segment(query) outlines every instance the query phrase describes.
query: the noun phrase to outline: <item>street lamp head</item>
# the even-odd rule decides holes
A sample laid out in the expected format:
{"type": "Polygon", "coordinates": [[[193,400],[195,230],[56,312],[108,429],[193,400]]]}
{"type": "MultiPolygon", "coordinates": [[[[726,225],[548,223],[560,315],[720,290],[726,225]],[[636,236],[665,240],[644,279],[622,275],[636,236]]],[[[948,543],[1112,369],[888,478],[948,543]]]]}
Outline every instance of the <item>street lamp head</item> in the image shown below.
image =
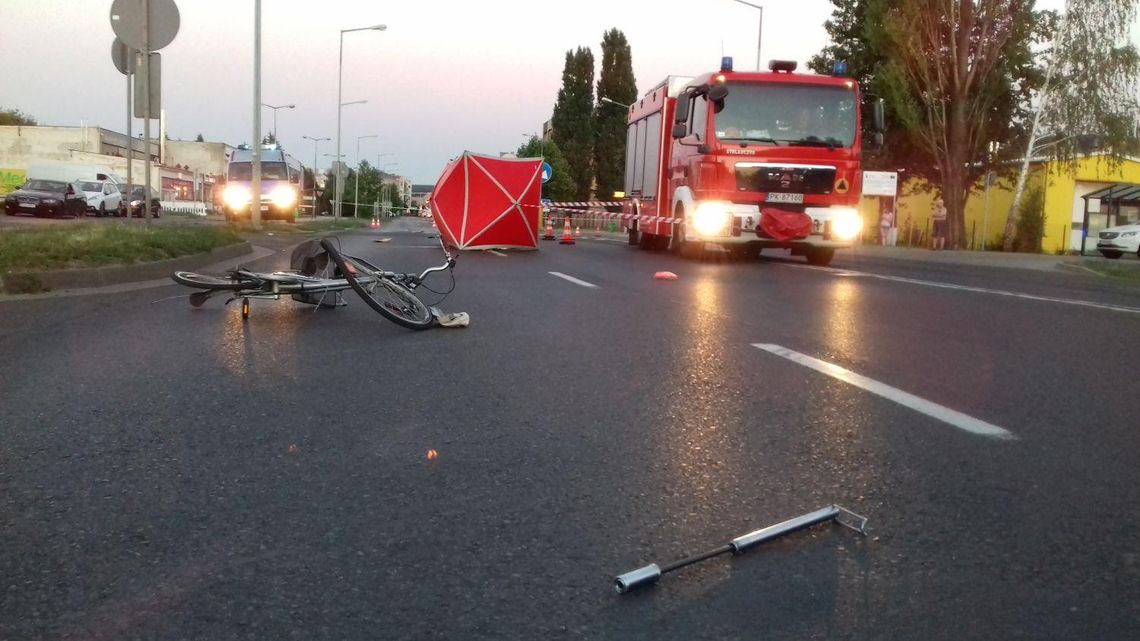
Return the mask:
{"type": "Polygon", "coordinates": [[[285,105],[284,108],[291,109],[297,108],[295,104],[288,104],[290,105],[285,105]]]}
{"type": "Polygon", "coordinates": [[[369,101],[365,100],[359,100],[347,102],[343,102],[339,105],[341,106],[346,106],[358,104],[365,104],[369,101]]]}
{"type": "Polygon", "coordinates": [[[370,28],[371,30],[384,31],[388,28],[386,24],[379,24],[370,28]]]}

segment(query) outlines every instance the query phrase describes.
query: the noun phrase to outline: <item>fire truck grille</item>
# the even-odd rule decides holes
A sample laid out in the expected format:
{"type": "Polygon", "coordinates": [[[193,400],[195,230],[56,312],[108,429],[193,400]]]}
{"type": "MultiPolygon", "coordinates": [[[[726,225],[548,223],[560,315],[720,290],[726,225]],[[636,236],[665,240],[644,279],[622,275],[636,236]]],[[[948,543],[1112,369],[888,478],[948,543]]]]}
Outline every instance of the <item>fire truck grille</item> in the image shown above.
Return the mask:
{"type": "Polygon", "coordinates": [[[737,190],[743,192],[761,192],[765,193],[780,192],[812,194],[830,194],[834,185],[836,172],[834,168],[826,167],[813,168],[805,167],[755,166],[746,166],[736,165],[737,190]]]}

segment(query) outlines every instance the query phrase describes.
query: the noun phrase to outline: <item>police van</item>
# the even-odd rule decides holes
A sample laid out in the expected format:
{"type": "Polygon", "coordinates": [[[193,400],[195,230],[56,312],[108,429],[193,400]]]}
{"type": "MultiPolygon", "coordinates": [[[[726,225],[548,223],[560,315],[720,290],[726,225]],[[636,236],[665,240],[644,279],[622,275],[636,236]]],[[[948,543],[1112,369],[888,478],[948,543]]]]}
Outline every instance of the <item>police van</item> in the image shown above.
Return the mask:
{"type": "MultiPolygon", "coordinates": [[[[299,199],[299,172],[290,168],[285,152],[276,145],[264,145],[261,151],[261,219],[266,220],[274,219],[291,221],[295,220],[299,199]]],[[[227,165],[226,184],[222,193],[222,211],[227,221],[249,220],[251,213],[252,189],[253,149],[244,144],[232,152],[227,165]]]]}

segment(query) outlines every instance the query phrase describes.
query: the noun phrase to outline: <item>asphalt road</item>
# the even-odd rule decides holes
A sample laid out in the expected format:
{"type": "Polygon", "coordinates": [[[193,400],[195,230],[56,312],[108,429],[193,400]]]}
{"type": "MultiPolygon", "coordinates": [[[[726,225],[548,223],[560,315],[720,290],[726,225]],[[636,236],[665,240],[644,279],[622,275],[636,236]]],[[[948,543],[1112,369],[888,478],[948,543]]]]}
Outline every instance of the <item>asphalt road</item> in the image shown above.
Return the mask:
{"type": "MultiPolygon", "coordinates": [[[[0,639],[1140,639],[1140,457],[1137,452],[1139,291],[1090,276],[923,266],[840,257],[834,270],[813,269],[796,260],[685,260],[592,238],[569,248],[546,242],[538,253],[462,254],[445,310],[470,312],[471,327],[409,333],[350,298],[347,308],[320,311],[289,301],[254,301],[251,320],[216,300],[193,310],[177,285],[115,294],[0,302],[0,639]],[[720,558],[671,574],[643,593],[616,595],[613,575],[719,546],[737,535],[835,502],[870,518],[867,538],[835,525],[817,526],[735,558],[720,558]],[[752,345],[776,345],[841,367],[948,410],[931,416],[752,345]],[[994,438],[959,429],[965,416],[1005,429],[1012,438],[994,438]],[[673,270],[677,281],[652,280],[657,270],[673,270]]],[[[343,236],[344,249],[398,269],[418,269],[440,260],[420,221],[401,220],[377,232],[343,236]]],[[[253,264],[254,268],[285,267],[286,253],[253,264]]]]}

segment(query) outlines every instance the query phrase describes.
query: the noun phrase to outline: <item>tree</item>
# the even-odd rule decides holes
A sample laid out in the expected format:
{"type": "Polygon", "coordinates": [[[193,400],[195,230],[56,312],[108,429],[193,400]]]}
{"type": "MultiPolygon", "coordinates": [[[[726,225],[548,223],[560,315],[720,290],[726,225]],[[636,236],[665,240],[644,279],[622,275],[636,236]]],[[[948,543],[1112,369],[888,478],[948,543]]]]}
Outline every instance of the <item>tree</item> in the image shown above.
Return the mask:
{"type": "Polygon", "coordinates": [[[536,137],[532,136],[530,140],[520,146],[516,152],[518,157],[527,158],[544,157],[545,161],[551,165],[552,173],[551,181],[541,187],[543,197],[555,201],[566,201],[575,199],[575,186],[566,160],[563,156],[557,144],[553,141],[541,141],[536,137]]]}
{"type": "Polygon", "coordinates": [[[1026,118],[1029,94],[1040,83],[1030,46],[1042,32],[1043,16],[1031,10],[1031,0],[901,0],[885,13],[886,52],[888,60],[875,81],[893,107],[911,142],[929,161],[948,213],[948,245],[959,248],[965,244],[964,207],[969,190],[995,159],[984,154],[988,143],[1016,140],[1026,118]]]}
{"type": "MultiPolygon", "coordinates": [[[[825,22],[824,27],[830,38],[830,44],[809,60],[808,67],[817,74],[831,75],[834,62],[843,61],[847,66],[847,75],[857,82],[861,90],[862,114],[869,114],[873,102],[877,101],[884,92],[880,78],[884,74],[889,58],[888,47],[889,41],[884,25],[886,14],[892,4],[886,0],[832,0],[835,8],[830,19],[825,22]]],[[[926,156],[912,144],[892,102],[885,102],[885,143],[882,149],[863,149],[864,165],[869,169],[893,170],[905,166],[909,177],[932,179],[933,165],[926,156]]],[[[863,140],[871,140],[872,119],[864,117],[862,121],[863,140]]]]}
{"type": "Polygon", "coordinates": [[[206,142],[202,133],[198,133],[196,137],[195,142],[206,142]]]}
{"type": "Polygon", "coordinates": [[[38,124],[35,118],[16,109],[0,109],[0,125],[7,126],[34,126],[38,124]]]}
{"type": "Polygon", "coordinates": [[[1031,159],[1042,155],[1065,162],[1072,170],[1079,155],[1095,150],[1106,153],[1113,163],[1136,151],[1139,146],[1136,124],[1140,119],[1140,103],[1137,99],[1137,88],[1140,83],[1140,59],[1134,46],[1128,43],[1129,28],[1136,16],[1136,0],[1082,0],[1066,2],[1065,12],[1053,32],[1044,83],[1037,94],[1033,118],[1003,234],[1003,249],[1010,251],[1017,243],[1018,217],[1031,159]]]}
{"type": "Polygon", "coordinates": [[[265,145],[275,144],[278,142],[273,132],[268,132],[264,137],[263,135],[262,144],[265,145]]]}
{"type": "Polygon", "coordinates": [[[623,186],[627,119],[625,110],[611,103],[603,102],[602,98],[607,98],[621,104],[632,104],[637,98],[636,83],[632,68],[631,49],[623,33],[616,28],[605,32],[602,42],[602,60],[597,87],[597,104],[595,110],[594,168],[598,196],[605,201],[623,186]]]}
{"type": "Polygon", "coordinates": [[[589,199],[593,180],[593,163],[594,135],[592,114],[593,110],[593,92],[594,60],[590,49],[579,47],[576,51],[567,51],[562,83],[553,112],[554,140],[565,156],[574,187],[574,196],[579,199],[589,199]]]}

